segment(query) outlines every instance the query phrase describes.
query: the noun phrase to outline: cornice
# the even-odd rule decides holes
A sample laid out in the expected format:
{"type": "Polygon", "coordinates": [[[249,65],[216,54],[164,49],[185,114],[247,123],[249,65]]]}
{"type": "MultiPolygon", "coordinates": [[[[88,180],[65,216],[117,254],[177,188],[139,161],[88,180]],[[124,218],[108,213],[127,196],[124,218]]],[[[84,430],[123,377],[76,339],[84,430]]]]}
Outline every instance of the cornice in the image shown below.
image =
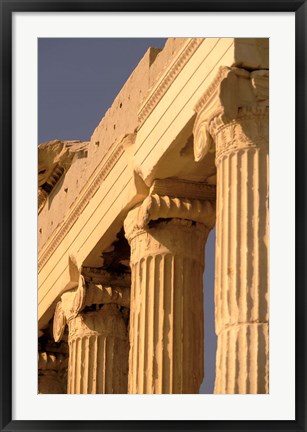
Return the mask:
{"type": "Polygon", "coordinates": [[[44,249],[41,253],[38,260],[38,271],[40,271],[76,221],[80,216],[91,199],[95,194],[114,166],[124,152],[124,142],[127,137],[126,135],[118,144],[106,160],[100,167],[97,174],[73,209],[68,217],[62,224],[44,249]]]}
{"type": "Polygon", "coordinates": [[[150,94],[144,102],[140,109],[138,114],[139,126],[140,127],[154,109],[176,78],[181,71],[198,48],[204,40],[204,38],[191,38],[189,42],[179,54],[175,60],[173,64],[159,81],[149,90],[150,94]]]}

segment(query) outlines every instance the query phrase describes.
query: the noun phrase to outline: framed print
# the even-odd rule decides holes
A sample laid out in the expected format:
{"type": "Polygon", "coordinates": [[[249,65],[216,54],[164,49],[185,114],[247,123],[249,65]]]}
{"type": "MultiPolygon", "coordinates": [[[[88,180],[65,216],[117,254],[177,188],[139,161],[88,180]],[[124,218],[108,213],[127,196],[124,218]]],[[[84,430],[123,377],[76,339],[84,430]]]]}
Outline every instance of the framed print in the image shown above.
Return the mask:
{"type": "Polygon", "coordinates": [[[168,4],[153,2],[1,2],[2,55],[1,168],[1,430],[199,429],[204,430],[305,430],[305,234],[305,54],[306,2],[172,2],[168,4]]]}

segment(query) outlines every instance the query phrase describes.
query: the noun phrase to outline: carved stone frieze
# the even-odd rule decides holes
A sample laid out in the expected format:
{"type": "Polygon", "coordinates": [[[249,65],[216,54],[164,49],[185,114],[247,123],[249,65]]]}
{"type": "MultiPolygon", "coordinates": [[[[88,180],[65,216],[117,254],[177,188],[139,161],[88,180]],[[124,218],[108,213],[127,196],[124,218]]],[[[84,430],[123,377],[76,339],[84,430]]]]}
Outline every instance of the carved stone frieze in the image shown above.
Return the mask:
{"type": "Polygon", "coordinates": [[[159,102],[175,79],[180,72],[184,67],[190,58],[204,40],[204,38],[192,38],[185,47],[180,53],[173,65],[168,69],[167,73],[163,76],[154,89],[150,88],[148,92],[152,94],[145,100],[139,111],[138,115],[139,123],[139,127],[141,126],[159,102]]]}

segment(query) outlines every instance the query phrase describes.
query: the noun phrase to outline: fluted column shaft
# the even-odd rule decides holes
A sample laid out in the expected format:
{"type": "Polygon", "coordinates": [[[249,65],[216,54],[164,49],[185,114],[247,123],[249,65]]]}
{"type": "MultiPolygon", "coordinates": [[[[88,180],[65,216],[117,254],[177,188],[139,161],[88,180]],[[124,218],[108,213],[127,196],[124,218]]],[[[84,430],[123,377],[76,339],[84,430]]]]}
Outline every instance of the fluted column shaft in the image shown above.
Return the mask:
{"type": "Polygon", "coordinates": [[[160,222],[151,228],[136,235],[131,242],[132,297],[131,298],[129,376],[129,393],[149,394],[156,393],[198,393],[204,376],[203,345],[204,338],[203,329],[203,283],[202,278],[204,267],[204,246],[209,230],[203,225],[174,218],[171,222],[160,222]]]}
{"type": "Polygon", "coordinates": [[[218,344],[216,360],[216,372],[215,393],[269,393],[269,349],[268,236],[268,148],[269,74],[268,70],[249,71],[237,68],[221,67],[216,77],[196,106],[197,116],[194,128],[194,154],[197,161],[203,159],[208,152],[216,152],[217,183],[216,244],[215,298],[216,331],[218,338],[218,344]]]}
{"type": "Polygon", "coordinates": [[[131,246],[131,269],[130,338],[128,392],[135,394],[151,394],[198,393],[204,374],[204,344],[203,287],[204,255],[206,239],[215,222],[215,188],[204,184],[181,181],[177,179],[154,180],[148,197],[141,204],[130,211],[125,221],[125,232],[131,246]]]}
{"type": "Polygon", "coordinates": [[[268,340],[269,336],[268,327],[268,109],[263,107],[256,109],[241,109],[235,122],[231,122],[218,130],[216,134],[217,191],[216,258],[215,300],[216,310],[216,330],[218,337],[218,348],[217,352],[215,393],[268,393],[268,340]]]}
{"type": "Polygon", "coordinates": [[[114,393],[119,394],[127,394],[128,357],[128,350],[129,348],[126,325],[117,305],[105,305],[99,310],[80,314],[75,318],[69,321],[69,340],[68,389],[68,394],[110,394],[114,393]]]}

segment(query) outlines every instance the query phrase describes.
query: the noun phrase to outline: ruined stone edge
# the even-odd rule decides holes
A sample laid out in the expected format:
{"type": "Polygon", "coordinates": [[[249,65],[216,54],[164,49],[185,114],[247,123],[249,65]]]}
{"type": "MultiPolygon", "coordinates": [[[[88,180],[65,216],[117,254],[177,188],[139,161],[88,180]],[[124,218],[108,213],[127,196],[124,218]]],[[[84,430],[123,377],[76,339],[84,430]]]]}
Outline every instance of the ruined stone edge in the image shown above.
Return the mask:
{"type": "Polygon", "coordinates": [[[198,48],[204,40],[204,38],[193,38],[187,45],[184,50],[180,53],[179,57],[175,63],[170,69],[161,82],[148,99],[138,113],[139,127],[143,124],[146,119],[154,109],[160,100],[169,88],[174,80],[184,67],[190,58],[198,48]]]}
{"type": "Polygon", "coordinates": [[[95,178],[90,185],[88,189],[83,196],[81,200],[73,210],[67,219],[60,228],[58,232],[54,234],[54,238],[53,238],[45,251],[41,255],[38,260],[38,272],[43,267],[54,251],[79,217],[90,200],[98,190],[101,184],[105,179],[117,161],[121,156],[124,152],[124,147],[121,141],[113,151],[109,157],[103,165],[95,178]]]}

